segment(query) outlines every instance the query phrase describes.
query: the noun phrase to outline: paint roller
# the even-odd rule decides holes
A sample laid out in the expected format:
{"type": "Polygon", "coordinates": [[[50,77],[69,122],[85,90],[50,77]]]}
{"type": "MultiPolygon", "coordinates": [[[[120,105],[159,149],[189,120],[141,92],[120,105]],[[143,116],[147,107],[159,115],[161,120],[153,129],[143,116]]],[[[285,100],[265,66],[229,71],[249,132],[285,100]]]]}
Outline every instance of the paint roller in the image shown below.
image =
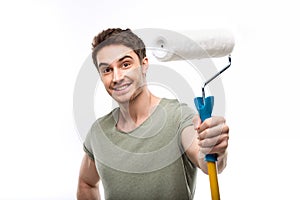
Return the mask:
{"type": "MultiPolygon", "coordinates": [[[[171,31],[158,29],[149,29],[145,32],[143,32],[143,39],[147,47],[153,50],[153,54],[158,60],[163,62],[181,60],[188,60],[210,58],[214,58],[228,56],[228,65],[205,82],[202,88],[202,97],[197,97],[193,99],[202,121],[211,117],[214,103],[214,96],[205,97],[205,86],[231,66],[231,58],[230,54],[233,50],[234,46],[234,38],[232,33],[227,30],[222,29],[181,32],[186,37],[179,36],[179,33],[171,31]]],[[[218,200],[220,197],[216,165],[217,159],[217,154],[209,154],[205,156],[205,160],[207,163],[209,179],[210,180],[211,196],[213,200],[218,200]]]]}
{"type": "Polygon", "coordinates": [[[229,55],[232,51],[234,47],[234,38],[231,32],[227,30],[221,29],[217,29],[213,30],[189,31],[180,32],[187,37],[180,37],[180,41],[178,38],[178,33],[167,32],[163,31],[159,33],[159,35],[150,42],[149,46],[154,48],[153,54],[158,60],[163,62],[179,60],[187,60],[208,58],[212,58],[223,57],[229,55]]]}

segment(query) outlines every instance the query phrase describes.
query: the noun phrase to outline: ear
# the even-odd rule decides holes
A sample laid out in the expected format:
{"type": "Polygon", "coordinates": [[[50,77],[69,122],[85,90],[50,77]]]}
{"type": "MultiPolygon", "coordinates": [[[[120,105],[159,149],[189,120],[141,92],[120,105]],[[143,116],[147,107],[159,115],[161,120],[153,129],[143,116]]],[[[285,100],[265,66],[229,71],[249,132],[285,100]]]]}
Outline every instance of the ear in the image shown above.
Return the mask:
{"type": "Polygon", "coordinates": [[[142,70],[143,74],[146,74],[149,66],[148,59],[146,56],[144,59],[143,57],[142,64],[142,70]]]}

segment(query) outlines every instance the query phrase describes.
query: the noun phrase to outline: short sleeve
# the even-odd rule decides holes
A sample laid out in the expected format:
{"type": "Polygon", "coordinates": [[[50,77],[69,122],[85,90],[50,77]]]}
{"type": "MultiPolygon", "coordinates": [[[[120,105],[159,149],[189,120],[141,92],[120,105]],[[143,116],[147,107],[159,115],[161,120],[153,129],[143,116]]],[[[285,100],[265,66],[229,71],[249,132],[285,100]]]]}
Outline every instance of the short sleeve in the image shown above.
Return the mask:
{"type": "Polygon", "coordinates": [[[178,120],[178,144],[183,154],[184,152],[184,147],[183,149],[181,138],[182,132],[185,128],[189,126],[193,126],[193,119],[196,113],[195,112],[195,111],[186,104],[181,103],[179,108],[178,115],[179,113],[178,120]]]}
{"type": "Polygon", "coordinates": [[[190,108],[187,104],[185,104],[181,103],[178,112],[179,117],[178,118],[179,125],[178,130],[181,135],[182,130],[189,126],[193,126],[193,119],[195,115],[196,114],[194,110],[190,108]]]}
{"type": "Polygon", "coordinates": [[[92,160],[94,160],[94,156],[92,146],[92,138],[91,140],[92,136],[94,127],[93,129],[94,124],[89,131],[87,135],[83,144],[83,149],[92,160]]]}

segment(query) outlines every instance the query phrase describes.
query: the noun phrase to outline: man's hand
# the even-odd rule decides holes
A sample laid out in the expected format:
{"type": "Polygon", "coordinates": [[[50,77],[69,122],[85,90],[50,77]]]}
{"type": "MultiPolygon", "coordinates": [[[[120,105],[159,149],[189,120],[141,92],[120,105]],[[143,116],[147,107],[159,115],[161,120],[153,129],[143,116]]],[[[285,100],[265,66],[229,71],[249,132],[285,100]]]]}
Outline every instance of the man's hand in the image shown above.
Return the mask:
{"type": "Polygon", "coordinates": [[[225,168],[227,155],[226,152],[228,146],[229,134],[229,127],[226,125],[224,117],[214,116],[205,120],[203,123],[198,115],[196,115],[193,121],[194,127],[198,134],[199,156],[201,169],[206,172],[206,166],[202,160],[206,154],[218,154],[218,171],[221,172],[225,168]]]}

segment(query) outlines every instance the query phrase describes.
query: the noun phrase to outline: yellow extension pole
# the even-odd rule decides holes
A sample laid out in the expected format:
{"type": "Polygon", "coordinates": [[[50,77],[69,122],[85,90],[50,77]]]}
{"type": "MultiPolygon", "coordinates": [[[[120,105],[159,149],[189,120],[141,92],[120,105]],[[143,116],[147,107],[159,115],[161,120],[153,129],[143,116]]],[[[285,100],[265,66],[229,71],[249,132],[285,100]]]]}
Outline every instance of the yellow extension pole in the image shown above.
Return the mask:
{"type": "Polygon", "coordinates": [[[210,184],[211,194],[212,200],[220,200],[220,196],[219,189],[217,173],[216,162],[214,162],[208,161],[207,164],[209,178],[210,184]]]}

